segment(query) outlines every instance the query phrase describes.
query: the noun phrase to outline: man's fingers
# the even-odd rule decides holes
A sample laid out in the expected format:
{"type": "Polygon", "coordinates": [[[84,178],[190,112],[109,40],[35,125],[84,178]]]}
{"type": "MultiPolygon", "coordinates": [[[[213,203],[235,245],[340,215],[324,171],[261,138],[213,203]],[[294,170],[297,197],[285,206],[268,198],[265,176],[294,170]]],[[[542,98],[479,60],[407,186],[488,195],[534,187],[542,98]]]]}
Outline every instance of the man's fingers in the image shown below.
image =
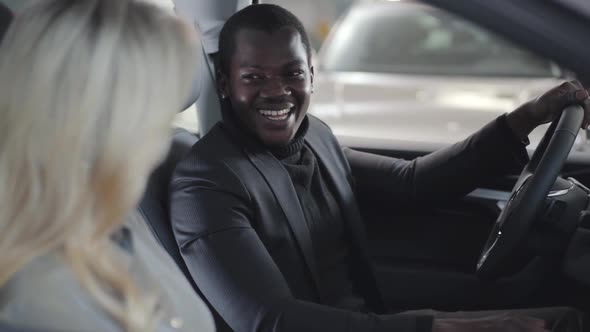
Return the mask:
{"type": "Polygon", "coordinates": [[[545,332],[546,330],[546,323],[544,320],[527,316],[518,316],[514,321],[521,327],[523,331],[530,332],[545,332]]]}
{"type": "Polygon", "coordinates": [[[579,81],[575,80],[573,81],[565,82],[559,86],[558,91],[555,95],[558,101],[557,104],[562,108],[572,105],[579,104],[584,108],[585,112],[585,118],[584,122],[590,119],[588,112],[590,110],[590,106],[589,99],[590,95],[589,91],[584,88],[579,81]]]}
{"type": "Polygon", "coordinates": [[[561,94],[566,94],[569,92],[578,90],[583,88],[576,86],[578,85],[574,82],[576,81],[566,81],[559,86],[559,90],[563,93],[561,94]]]}
{"type": "Polygon", "coordinates": [[[532,325],[541,327],[545,327],[546,323],[545,320],[528,316],[521,316],[521,320],[526,323],[532,325]]]}
{"type": "Polygon", "coordinates": [[[573,80],[569,82],[577,89],[584,89],[583,85],[577,80],[573,80]]]}
{"type": "Polygon", "coordinates": [[[584,89],[580,89],[578,90],[570,91],[563,96],[560,100],[563,105],[564,103],[564,106],[576,104],[580,104],[580,105],[584,106],[584,103],[588,100],[589,96],[588,92],[584,89]]]}
{"type": "Polygon", "coordinates": [[[561,97],[557,103],[562,109],[568,106],[573,105],[579,105],[583,107],[584,111],[584,118],[581,125],[583,129],[587,128],[590,121],[590,95],[588,91],[584,89],[580,89],[573,91],[569,91],[565,96],[561,97]]]}
{"type": "Polygon", "coordinates": [[[566,106],[574,104],[578,104],[588,99],[589,95],[588,91],[581,87],[580,83],[576,81],[568,81],[570,82],[565,82],[551,90],[546,93],[545,96],[549,97],[548,101],[552,100],[555,106],[562,108],[566,106]]]}
{"type": "Polygon", "coordinates": [[[529,118],[537,125],[550,122],[557,118],[563,109],[571,105],[581,105],[584,109],[584,119],[581,127],[585,129],[590,125],[590,90],[586,90],[578,80],[564,82],[558,86],[556,86],[537,98],[534,102],[535,107],[528,113],[529,118]]]}
{"type": "Polygon", "coordinates": [[[570,80],[572,81],[567,81],[562,84],[561,86],[571,91],[576,90],[584,89],[583,85],[577,80],[570,80]]]}

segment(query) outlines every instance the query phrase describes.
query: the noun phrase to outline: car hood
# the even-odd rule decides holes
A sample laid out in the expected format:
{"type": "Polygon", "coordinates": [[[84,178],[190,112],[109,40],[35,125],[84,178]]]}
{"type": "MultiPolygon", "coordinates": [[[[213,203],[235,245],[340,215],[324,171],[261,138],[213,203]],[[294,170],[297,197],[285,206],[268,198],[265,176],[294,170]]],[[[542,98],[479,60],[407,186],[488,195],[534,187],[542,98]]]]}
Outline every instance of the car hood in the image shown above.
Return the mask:
{"type": "MultiPolygon", "coordinates": [[[[387,140],[450,144],[465,138],[501,114],[508,112],[552,87],[559,84],[561,80],[553,78],[503,78],[443,76],[425,76],[361,73],[320,73],[315,78],[315,92],[309,112],[327,122],[338,136],[369,138],[387,140]]],[[[533,147],[540,139],[546,127],[535,131],[530,137],[533,147]]]]}

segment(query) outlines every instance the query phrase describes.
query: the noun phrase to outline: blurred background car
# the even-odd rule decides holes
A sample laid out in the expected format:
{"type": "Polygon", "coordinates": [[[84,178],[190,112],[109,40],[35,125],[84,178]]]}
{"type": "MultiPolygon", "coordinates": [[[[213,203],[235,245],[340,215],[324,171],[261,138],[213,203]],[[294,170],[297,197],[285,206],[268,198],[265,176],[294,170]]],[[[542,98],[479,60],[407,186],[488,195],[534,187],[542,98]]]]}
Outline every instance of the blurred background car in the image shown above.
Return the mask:
{"type": "MultiPolygon", "coordinates": [[[[493,119],[565,80],[575,77],[554,63],[515,45],[481,27],[440,9],[412,0],[263,0],[288,8],[301,19],[310,36],[314,48],[315,76],[315,91],[310,112],[328,123],[343,144],[361,139],[365,142],[386,146],[390,143],[400,145],[408,144],[413,149],[420,146],[425,150],[431,150],[462,140],[493,119]]],[[[179,113],[173,124],[197,134],[201,130],[194,104],[187,112],[179,113]]],[[[590,151],[586,133],[580,132],[574,151],[580,153],[590,151]]],[[[535,148],[547,127],[543,126],[531,133],[531,150],[535,148]]],[[[29,0],[0,0],[16,11],[29,0]]],[[[171,0],[150,0],[171,10],[173,6],[171,0]]]]}
{"type": "MultiPolygon", "coordinates": [[[[322,46],[316,63],[315,94],[310,112],[328,123],[338,136],[372,139],[447,144],[463,139],[496,117],[515,108],[568,78],[568,74],[555,64],[520,48],[473,24],[439,9],[414,1],[364,1],[354,5],[335,26],[322,46]]],[[[530,137],[532,148],[537,144],[547,127],[537,129],[530,137]]]]}

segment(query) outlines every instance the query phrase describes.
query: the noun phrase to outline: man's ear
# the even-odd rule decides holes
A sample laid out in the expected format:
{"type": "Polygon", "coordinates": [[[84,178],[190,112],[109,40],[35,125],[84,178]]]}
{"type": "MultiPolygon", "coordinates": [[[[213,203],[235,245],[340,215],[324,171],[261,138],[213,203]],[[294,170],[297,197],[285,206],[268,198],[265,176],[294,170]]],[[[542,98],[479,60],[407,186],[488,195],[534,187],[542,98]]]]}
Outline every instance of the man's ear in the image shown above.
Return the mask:
{"type": "Polygon", "coordinates": [[[311,89],[312,94],[314,91],[314,66],[312,66],[314,65],[310,66],[310,73],[311,89]]]}
{"type": "Polygon", "coordinates": [[[217,92],[220,98],[223,100],[227,99],[229,96],[229,79],[226,74],[221,71],[222,70],[217,70],[217,92]]]}

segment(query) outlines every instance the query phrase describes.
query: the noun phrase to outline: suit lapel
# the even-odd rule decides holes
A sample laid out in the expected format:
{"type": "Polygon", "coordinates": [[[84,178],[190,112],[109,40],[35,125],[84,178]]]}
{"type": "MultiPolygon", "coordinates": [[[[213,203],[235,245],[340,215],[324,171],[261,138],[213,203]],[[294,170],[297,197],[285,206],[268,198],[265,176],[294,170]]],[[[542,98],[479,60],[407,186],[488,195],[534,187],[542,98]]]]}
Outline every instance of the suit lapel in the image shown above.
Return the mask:
{"type": "Polygon", "coordinates": [[[249,146],[245,151],[249,159],[265,179],[275,196],[283,211],[298,244],[311,275],[319,296],[319,282],[317,266],[313,249],[310,232],[303,212],[300,205],[293,202],[300,202],[289,175],[280,162],[272,155],[266,151],[249,146]]]}
{"type": "Polygon", "coordinates": [[[322,136],[320,132],[314,130],[313,126],[310,122],[310,129],[306,137],[307,144],[313,152],[326,176],[325,178],[333,190],[333,194],[342,210],[343,221],[349,232],[352,246],[359,258],[360,268],[362,272],[358,274],[363,281],[361,286],[366,292],[368,303],[376,313],[385,313],[385,306],[378,287],[378,284],[373,266],[370,262],[370,257],[368,253],[366,239],[366,233],[352,188],[348,180],[349,173],[346,168],[347,162],[341,151],[339,146],[334,147],[329,145],[330,140],[322,136]]]}
{"type": "Polygon", "coordinates": [[[333,193],[339,204],[343,212],[343,218],[352,232],[353,240],[359,244],[363,243],[361,235],[365,233],[360,217],[353,191],[348,181],[348,174],[343,163],[337,163],[339,157],[334,155],[334,151],[327,144],[326,140],[321,137],[316,131],[310,129],[306,138],[308,145],[312,150],[325,173],[326,179],[334,192],[333,193]]]}

